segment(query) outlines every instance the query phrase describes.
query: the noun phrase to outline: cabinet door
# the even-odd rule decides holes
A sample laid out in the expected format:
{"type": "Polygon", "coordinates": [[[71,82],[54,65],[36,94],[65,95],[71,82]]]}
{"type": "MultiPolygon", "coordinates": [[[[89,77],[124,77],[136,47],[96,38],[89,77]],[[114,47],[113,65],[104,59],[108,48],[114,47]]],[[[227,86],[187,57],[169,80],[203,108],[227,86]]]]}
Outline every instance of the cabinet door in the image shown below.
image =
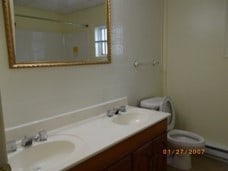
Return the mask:
{"type": "Polygon", "coordinates": [[[106,169],[104,170],[107,171],[132,171],[132,166],[131,155],[130,155],[126,157],[125,157],[119,161],[115,163],[106,169]]]}
{"type": "Polygon", "coordinates": [[[160,136],[148,143],[143,146],[137,150],[133,153],[133,170],[136,171],[166,171],[166,156],[162,154],[162,151],[165,147],[166,149],[167,141],[166,134],[160,136]]]}
{"type": "Polygon", "coordinates": [[[152,160],[153,160],[152,170],[155,171],[166,171],[167,167],[167,160],[166,162],[167,157],[168,156],[164,155],[162,151],[167,148],[167,138],[166,134],[164,134],[153,140],[153,156],[152,160]]]}
{"type": "Polygon", "coordinates": [[[144,145],[133,153],[133,171],[152,171],[153,160],[152,159],[153,144],[154,143],[150,142],[144,145]]]}

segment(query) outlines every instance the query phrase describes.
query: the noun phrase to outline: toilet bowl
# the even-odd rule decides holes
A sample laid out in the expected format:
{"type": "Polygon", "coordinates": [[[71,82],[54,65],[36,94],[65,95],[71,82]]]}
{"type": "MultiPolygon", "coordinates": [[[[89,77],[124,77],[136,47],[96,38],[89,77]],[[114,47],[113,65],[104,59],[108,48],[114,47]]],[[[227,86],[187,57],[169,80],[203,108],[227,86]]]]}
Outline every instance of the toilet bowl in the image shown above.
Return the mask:
{"type": "Polygon", "coordinates": [[[173,129],[175,125],[175,112],[172,100],[170,97],[166,96],[167,97],[155,97],[147,99],[141,100],[140,103],[140,107],[169,113],[171,114],[168,119],[168,125],[167,129],[168,133],[167,132],[168,147],[169,151],[173,152],[171,155],[171,153],[167,155],[167,161],[168,165],[170,165],[176,168],[184,170],[189,170],[191,167],[191,154],[200,153],[200,150],[203,150],[205,146],[205,142],[204,138],[197,134],[187,131],[175,129],[173,129]]]}
{"type": "Polygon", "coordinates": [[[194,133],[186,131],[175,129],[168,132],[167,137],[169,141],[169,142],[172,146],[177,148],[181,148],[181,147],[186,149],[203,148],[205,144],[205,142],[204,138],[194,133]]]}

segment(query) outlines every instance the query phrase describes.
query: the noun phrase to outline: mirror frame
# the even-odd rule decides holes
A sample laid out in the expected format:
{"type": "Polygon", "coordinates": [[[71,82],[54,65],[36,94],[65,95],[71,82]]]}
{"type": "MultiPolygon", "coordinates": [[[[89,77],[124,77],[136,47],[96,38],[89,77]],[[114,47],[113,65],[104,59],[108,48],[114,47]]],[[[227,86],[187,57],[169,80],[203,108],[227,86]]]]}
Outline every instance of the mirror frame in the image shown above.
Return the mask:
{"type": "Polygon", "coordinates": [[[108,50],[107,59],[104,60],[103,58],[101,59],[92,60],[68,61],[62,61],[50,62],[46,61],[38,62],[31,62],[17,63],[16,60],[14,34],[14,29],[12,21],[12,14],[10,4],[10,0],[2,0],[3,11],[4,15],[5,28],[7,47],[9,64],[9,68],[13,69],[14,68],[24,68],[43,67],[64,66],[80,65],[101,64],[107,64],[111,63],[111,27],[110,0],[105,0],[106,21],[107,31],[107,40],[108,50]]]}

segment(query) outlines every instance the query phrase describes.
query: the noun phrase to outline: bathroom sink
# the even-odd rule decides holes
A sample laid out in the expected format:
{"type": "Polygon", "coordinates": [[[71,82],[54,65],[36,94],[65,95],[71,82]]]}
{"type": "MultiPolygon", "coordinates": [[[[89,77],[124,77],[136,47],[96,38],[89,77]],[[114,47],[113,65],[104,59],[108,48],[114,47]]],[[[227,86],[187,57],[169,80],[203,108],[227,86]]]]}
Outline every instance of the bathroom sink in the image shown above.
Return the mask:
{"type": "Polygon", "coordinates": [[[82,144],[78,138],[71,136],[62,135],[58,135],[58,136],[49,137],[48,141],[36,143],[30,147],[17,149],[19,150],[18,151],[9,155],[9,162],[11,166],[13,171],[15,170],[20,171],[41,171],[48,170],[58,164],[60,164],[66,161],[72,157],[75,153],[80,151],[82,147],[81,148],[82,144]]]}
{"type": "Polygon", "coordinates": [[[147,122],[149,118],[149,114],[148,113],[144,113],[137,111],[133,112],[127,112],[127,113],[116,116],[112,121],[114,123],[122,125],[130,125],[139,124],[147,122]]]}

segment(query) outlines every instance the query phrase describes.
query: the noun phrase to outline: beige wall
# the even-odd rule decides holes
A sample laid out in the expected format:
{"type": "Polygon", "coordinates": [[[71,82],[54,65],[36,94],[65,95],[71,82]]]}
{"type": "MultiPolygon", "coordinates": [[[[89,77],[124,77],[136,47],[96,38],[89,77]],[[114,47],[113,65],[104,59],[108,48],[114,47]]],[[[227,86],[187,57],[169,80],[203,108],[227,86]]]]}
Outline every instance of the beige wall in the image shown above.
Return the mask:
{"type": "Polygon", "coordinates": [[[56,115],[94,104],[121,97],[128,96],[130,105],[136,105],[139,99],[153,95],[162,95],[162,75],[160,66],[158,67],[146,66],[141,68],[135,69],[133,65],[134,60],[145,62],[151,62],[154,57],[161,58],[161,37],[162,13],[161,0],[115,0],[111,1],[112,31],[112,63],[104,65],[94,65],[65,67],[45,68],[19,69],[9,69],[6,49],[5,36],[2,13],[2,6],[0,9],[0,83],[2,98],[4,118],[6,123],[6,127],[10,127],[56,115]],[[144,20],[149,17],[151,20],[144,20]]]}
{"type": "Polygon", "coordinates": [[[167,0],[166,13],[166,27],[165,59],[165,71],[166,69],[165,81],[166,93],[172,97],[175,104],[177,115],[177,127],[198,133],[205,137],[207,141],[218,145],[222,145],[228,147],[228,135],[227,137],[228,124],[228,59],[223,57],[224,49],[225,15],[225,0],[167,0]]]}

